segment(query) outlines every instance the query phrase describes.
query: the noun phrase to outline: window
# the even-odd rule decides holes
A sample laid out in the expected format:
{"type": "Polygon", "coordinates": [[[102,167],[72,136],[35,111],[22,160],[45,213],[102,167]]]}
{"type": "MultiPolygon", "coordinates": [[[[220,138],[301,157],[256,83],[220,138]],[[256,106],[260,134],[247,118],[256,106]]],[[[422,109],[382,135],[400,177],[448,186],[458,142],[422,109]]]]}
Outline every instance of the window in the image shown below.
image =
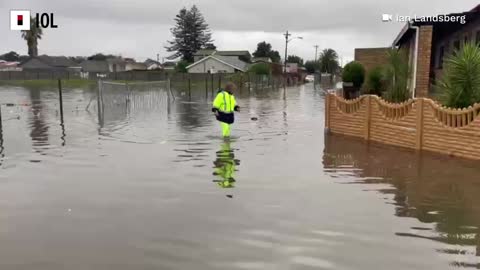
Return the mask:
{"type": "Polygon", "coordinates": [[[443,65],[444,55],[445,50],[444,46],[441,46],[439,49],[439,55],[437,64],[437,68],[442,69],[443,65]]]}

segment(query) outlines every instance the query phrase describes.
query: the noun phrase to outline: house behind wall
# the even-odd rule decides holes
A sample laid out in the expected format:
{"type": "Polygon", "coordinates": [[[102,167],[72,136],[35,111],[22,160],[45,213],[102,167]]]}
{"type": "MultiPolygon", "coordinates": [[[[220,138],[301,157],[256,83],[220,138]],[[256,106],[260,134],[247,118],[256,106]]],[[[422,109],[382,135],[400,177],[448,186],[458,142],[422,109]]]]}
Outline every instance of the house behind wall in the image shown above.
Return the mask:
{"type": "MultiPolygon", "coordinates": [[[[356,48],[354,55],[354,60],[360,63],[364,66],[366,72],[366,76],[368,76],[369,72],[373,69],[379,66],[385,66],[388,62],[387,54],[389,49],[388,47],[381,47],[379,48],[356,48]]],[[[368,86],[366,82],[366,77],[365,82],[362,87],[362,90],[368,90],[368,86]]]]}
{"type": "Polygon", "coordinates": [[[414,21],[404,27],[395,40],[393,45],[401,49],[408,51],[411,74],[411,79],[416,78],[415,83],[412,79],[409,85],[413,88],[415,85],[415,97],[429,97],[434,91],[436,81],[442,78],[443,74],[443,63],[447,56],[453,54],[455,50],[460,49],[468,41],[480,42],[480,5],[467,12],[442,15],[451,17],[464,18],[464,24],[459,21],[453,22],[414,21]],[[413,68],[415,53],[415,43],[416,35],[414,27],[418,27],[418,34],[419,38],[418,43],[417,64],[416,77],[413,68]]]}

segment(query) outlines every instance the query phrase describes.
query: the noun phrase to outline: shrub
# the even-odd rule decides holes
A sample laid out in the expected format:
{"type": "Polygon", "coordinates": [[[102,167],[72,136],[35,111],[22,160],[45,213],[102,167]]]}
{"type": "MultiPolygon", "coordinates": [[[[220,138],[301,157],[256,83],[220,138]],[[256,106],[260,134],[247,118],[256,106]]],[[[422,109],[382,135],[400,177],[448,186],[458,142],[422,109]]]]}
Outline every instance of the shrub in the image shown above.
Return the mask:
{"type": "Polygon", "coordinates": [[[395,49],[389,50],[387,58],[388,60],[384,70],[384,77],[386,84],[386,91],[384,94],[384,98],[389,101],[397,103],[407,101],[410,97],[410,92],[408,87],[409,69],[407,59],[406,52],[395,49]]]}
{"type": "Polygon", "coordinates": [[[364,81],[365,77],[365,70],[363,66],[363,65],[358,62],[354,61],[353,61],[344,66],[342,77],[343,82],[348,82],[353,83],[353,87],[359,88],[361,87],[364,81]]]}
{"type": "Polygon", "coordinates": [[[441,99],[443,104],[449,107],[460,108],[467,107],[477,102],[480,102],[480,48],[476,45],[472,43],[468,43],[463,46],[463,48],[446,58],[444,65],[444,73],[442,79],[437,82],[437,87],[441,90],[442,94],[441,99]]]}
{"type": "Polygon", "coordinates": [[[190,63],[189,62],[185,60],[182,60],[178,62],[175,67],[175,71],[181,73],[186,73],[188,72],[187,67],[190,63]]]}
{"type": "Polygon", "coordinates": [[[382,68],[378,66],[368,72],[367,77],[367,85],[368,89],[367,93],[380,96],[382,92],[383,88],[383,81],[382,83],[383,76],[382,72],[383,72],[382,68]]]}
{"type": "Polygon", "coordinates": [[[265,63],[258,63],[251,66],[248,71],[253,73],[257,75],[269,75],[271,71],[270,65],[269,65],[265,63]]]}

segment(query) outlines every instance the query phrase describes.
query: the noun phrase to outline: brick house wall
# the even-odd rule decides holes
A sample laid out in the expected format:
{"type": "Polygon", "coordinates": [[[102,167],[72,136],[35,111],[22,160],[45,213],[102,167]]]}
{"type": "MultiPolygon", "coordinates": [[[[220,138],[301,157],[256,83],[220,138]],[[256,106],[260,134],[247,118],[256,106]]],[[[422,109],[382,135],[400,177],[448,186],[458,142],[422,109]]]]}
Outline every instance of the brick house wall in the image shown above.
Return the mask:
{"type": "Polygon", "coordinates": [[[432,56],[433,58],[431,63],[431,67],[433,71],[434,75],[433,79],[441,79],[443,72],[443,63],[446,57],[451,54],[455,52],[455,44],[458,40],[460,47],[466,42],[473,41],[475,42],[480,40],[480,18],[473,21],[469,22],[465,26],[454,32],[450,34],[437,39],[433,41],[432,56]]]}
{"type": "Polygon", "coordinates": [[[415,97],[429,97],[430,81],[430,73],[432,49],[432,42],[433,26],[429,25],[423,25],[425,26],[420,26],[419,33],[418,51],[417,60],[417,69],[416,82],[415,97]]]}
{"type": "Polygon", "coordinates": [[[390,48],[386,47],[382,47],[380,48],[356,48],[354,54],[354,60],[360,63],[364,66],[366,73],[365,82],[362,87],[362,90],[368,90],[365,88],[369,87],[366,85],[367,77],[368,73],[373,69],[378,66],[382,66],[388,63],[387,53],[390,48]]]}
{"type": "Polygon", "coordinates": [[[389,49],[390,48],[386,48],[382,47],[383,48],[357,48],[355,49],[355,53],[354,60],[359,62],[364,66],[367,73],[375,67],[385,65],[387,62],[387,53],[389,49]]]}

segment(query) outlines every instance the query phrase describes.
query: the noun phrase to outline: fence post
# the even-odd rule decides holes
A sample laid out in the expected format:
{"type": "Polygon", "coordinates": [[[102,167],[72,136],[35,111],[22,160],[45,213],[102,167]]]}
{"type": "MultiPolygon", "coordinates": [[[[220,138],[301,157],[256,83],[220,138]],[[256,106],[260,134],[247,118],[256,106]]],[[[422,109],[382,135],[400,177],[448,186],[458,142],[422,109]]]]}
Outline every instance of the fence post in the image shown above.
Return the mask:
{"type": "MultiPolygon", "coordinates": [[[[366,111],[365,122],[364,139],[368,141],[369,139],[370,141],[370,136],[371,118],[371,95],[367,95],[366,98],[366,111]]],[[[361,102],[360,100],[359,102],[361,102]]]]}
{"type": "Polygon", "coordinates": [[[191,79],[189,75],[188,82],[188,88],[189,96],[189,100],[191,100],[191,79]]]}
{"type": "Polygon", "coordinates": [[[171,85],[171,81],[170,76],[167,81],[167,84],[168,90],[173,99],[174,102],[176,98],[175,97],[172,90],[171,85]]]}
{"type": "Polygon", "coordinates": [[[62,88],[61,79],[58,79],[58,85],[59,97],[60,109],[60,113],[61,121],[63,124],[64,119],[63,114],[63,101],[62,88]]]}
{"type": "Polygon", "coordinates": [[[243,84],[243,74],[240,75],[240,80],[239,84],[240,94],[242,92],[243,84]]]}
{"type": "Polygon", "coordinates": [[[214,90],[214,75],[215,74],[211,73],[211,95],[213,98],[214,90]]]}
{"type": "Polygon", "coordinates": [[[205,97],[208,98],[208,74],[206,73],[204,74],[205,78],[205,97]]]}
{"type": "Polygon", "coordinates": [[[416,123],[416,141],[415,145],[417,150],[421,150],[422,149],[423,139],[423,122],[424,112],[423,114],[424,106],[424,98],[420,98],[415,100],[415,104],[417,108],[416,123]]]}
{"type": "Polygon", "coordinates": [[[98,116],[98,119],[100,127],[103,127],[103,108],[102,85],[102,81],[100,78],[98,81],[97,104],[98,116]]]}
{"type": "MultiPolygon", "coordinates": [[[[1,107],[1,103],[0,105],[0,133],[4,132],[3,131],[2,124],[2,118],[1,107]]],[[[1,137],[0,140],[2,139],[1,137]]]]}

